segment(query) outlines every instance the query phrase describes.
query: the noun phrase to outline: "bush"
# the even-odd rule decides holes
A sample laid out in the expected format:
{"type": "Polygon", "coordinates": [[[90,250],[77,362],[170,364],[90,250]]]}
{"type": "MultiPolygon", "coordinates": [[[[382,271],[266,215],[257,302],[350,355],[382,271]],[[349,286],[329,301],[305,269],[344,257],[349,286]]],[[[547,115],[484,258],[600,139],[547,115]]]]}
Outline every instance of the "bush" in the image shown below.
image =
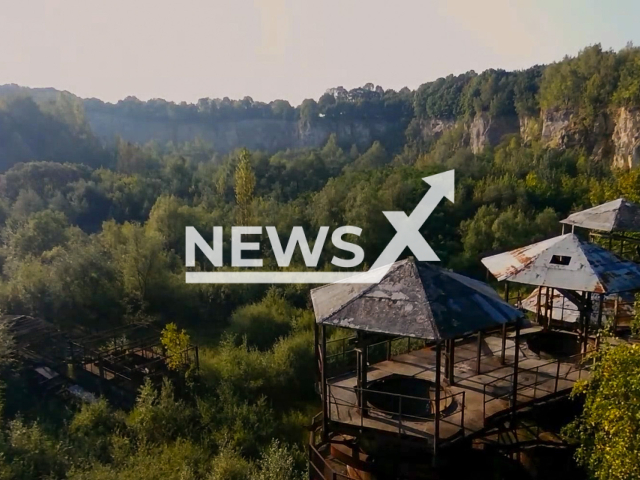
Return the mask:
{"type": "Polygon", "coordinates": [[[280,295],[274,290],[270,290],[262,301],[237,309],[232,316],[230,330],[239,339],[245,338],[248,346],[264,350],[271,348],[277,339],[287,335],[291,330],[296,317],[301,313],[293,307],[280,295]]]}

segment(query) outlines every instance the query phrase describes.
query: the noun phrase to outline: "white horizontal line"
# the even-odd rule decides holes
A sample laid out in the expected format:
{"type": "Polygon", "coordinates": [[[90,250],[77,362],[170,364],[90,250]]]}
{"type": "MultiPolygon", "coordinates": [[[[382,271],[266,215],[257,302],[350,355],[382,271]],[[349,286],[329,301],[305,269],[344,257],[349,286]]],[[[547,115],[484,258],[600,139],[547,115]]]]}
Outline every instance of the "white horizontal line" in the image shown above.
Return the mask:
{"type": "Polygon", "coordinates": [[[267,272],[263,271],[255,272],[186,272],[186,284],[236,284],[240,283],[247,284],[251,283],[258,284],[326,284],[339,282],[348,283],[371,284],[378,283],[387,272],[390,266],[375,269],[375,273],[367,272],[267,272]]]}

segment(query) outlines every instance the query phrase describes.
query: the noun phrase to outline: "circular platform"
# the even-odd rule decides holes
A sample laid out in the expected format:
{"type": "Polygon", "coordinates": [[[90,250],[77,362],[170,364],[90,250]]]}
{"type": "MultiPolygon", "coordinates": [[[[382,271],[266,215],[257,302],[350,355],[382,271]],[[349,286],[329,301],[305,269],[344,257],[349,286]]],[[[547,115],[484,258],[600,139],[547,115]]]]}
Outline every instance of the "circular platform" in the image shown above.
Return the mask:
{"type": "MultiPolygon", "coordinates": [[[[399,415],[413,417],[413,420],[427,420],[433,417],[435,406],[435,399],[436,387],[434,382],[426,379],[397,374],[393,374],[369,383],[367,387],[367,402],[372,407],[387,415],[394,416],[399,415]]],[[[446,388],[441,387],[440,395],[441,401],[440,411],[447,409],[451,403],[451,398],[445,398],[449,396],[446,388]]]]}
{"type": "Polygon", "coordinates": [[[581,350],[581,346],[577,335],[571,332],[553,331],[548,330],[540,332],[527,338],[527,348],[542,358],[547,359],[551,359],[564,358],[579,354],[581,350]]]}

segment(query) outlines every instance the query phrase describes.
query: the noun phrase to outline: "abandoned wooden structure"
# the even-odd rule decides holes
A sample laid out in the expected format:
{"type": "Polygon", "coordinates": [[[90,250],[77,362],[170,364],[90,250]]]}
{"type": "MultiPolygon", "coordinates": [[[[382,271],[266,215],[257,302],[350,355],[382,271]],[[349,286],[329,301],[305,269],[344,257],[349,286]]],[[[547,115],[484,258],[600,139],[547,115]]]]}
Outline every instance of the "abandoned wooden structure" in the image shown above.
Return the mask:
{"type": "Polygon", "coordinates": [[[26,315],[1,315],[0,320],[0,325],[11,338],[15,352],[20,362],[19,367],[26,376],[32,388],[36,391],[46,394],[70,394],[78,389],[69,391],[71,384],[65,375],[67,368],[66,362],[67,354],[67,336],[52,324],[44,320],[26,315]]]}
{"type": "Polygon", "coordinates": [[[630,202],[623,198],[615,200],[581,211],[572,214],[562,221],[564,234],[565,225],[570,225],[572,233],[578,227],[589,231],[589,236],[591,240],[626,258],[636,261],[640,260],[640,236],[634,234],[640,232],[640,205],[630,202]]]}
{"type": "MultiPolygon", "coordinates": [[[[537,287],[535,301],[529,299],[522,304],[536,307],[536,321],[541,328],[546,329],[553,327],[566,329],[565,310],[562,306],[566,298],[577,311],[577,322],[574,318],[575,328],[567,329],[577,331],[583,352],[588,351],[590,339],[597,348],[597,334],[603,326],[603,319],[606,313],[605,308],[611,296],[640,289],[640,266],[633,262],[620,258],[610,251],[596,244],[582,240],[572,232],[524,247],[482,259],[482,263],[497,280],[506,282],[506,289],[508,293],[510,282],[518,283],[537,287]],[[563,297],[560,310],[553,302],[557,292],[563,297]]],[[[619,309],[614,305],[616,313],[619,309]]]]}
{"type": "MultiPolygon", "coordinates": [[[[563,226],[563,234],[566,226],[570,225],[573,234],[576,228],[587,230],[589,240],[629,260],[640,263],[640,206],[623,198],[615,200],[581,211],[572,214],[561,222],[563,226]]],[[[630,330],[631,322],[635,315],[634,292],[625,292],[625,294],[610,294],[605,296],[604,303],[604,314],[608,322],[612,327],[614,332],[624,335],[630,330]]],[[[551,306],[554,318],[563,317],[562,322],[566,322],[565,309],[567,305],[571,311],[572,301],[557,292],[551,292],[551,306]]],[[[537,292],[534,293],[525,307],[537,312],[537,292]]],[[[547,291],[542,290],[542,308],[545,309],[547,303],[544,298],[547,291]]],[[[572,322],[571,313],[569,313],[568,322],[572,322]]],[[[600,299],[595,299],[593,303],[597,304],[600,299]]]]}
{"type": "Polygon", "coordinates": [[[514,416],[526,406],[569,392],[576,381],[585,375],[580,356],[549,361],[532,352],[520,343],[521,330],[528,327],[521,312],[504,301],[486,284],[432,265],[409,259],[394,263],[382,281],[374,285],[338,283],[314,289],[311,294],[316,318],[316,350],[322,411],[314,420],[310,437],[310,479],[363,478],[400,478],[409,471],[415,479],[420,469],[430,468],[447,449],[487,434],[496,424],[514,416]],[[353,335],[331,339],[330,332],[336,328],[351,330],[353,335]]]}
{"type": "Polygon", "coordinates": [[[170,359],[181,365],[193,365],[199,369],[199,361],[198,346],[190,344],[180,351],[169,352],[162,343],[160,332],[147,323],[135,323],[89,335],[69,342],[69,361],[78,367],[74,372],[75,379],[92,391],[107,396],[114,402],[126,407],[132,406],[139,389],[147,378],[159,383],[163,376],[169,376],[171,372],[167,365],[170,359]]]}
{"type": "Polygon", "coordinates": [[[84,335],[79,331],[61,331],[52,324],[44,320],[24,315],[5,315],[0,318],[0,323],[12,337],[23,369],[33,379],[35,388],[44,393],[72,396],[83,401],[95,401],[97,396],[104,395],[114,403],[125,408],[132,406],[140,387],[148,377],[154,382],[171,373],[167,365],[170,359],[174,364],[199,366],[198,347],[190,344],[181,351],[168,352],[160,340],[160,332],[147,323],[136,323],[123,326],[110,330],[84,335]]]}

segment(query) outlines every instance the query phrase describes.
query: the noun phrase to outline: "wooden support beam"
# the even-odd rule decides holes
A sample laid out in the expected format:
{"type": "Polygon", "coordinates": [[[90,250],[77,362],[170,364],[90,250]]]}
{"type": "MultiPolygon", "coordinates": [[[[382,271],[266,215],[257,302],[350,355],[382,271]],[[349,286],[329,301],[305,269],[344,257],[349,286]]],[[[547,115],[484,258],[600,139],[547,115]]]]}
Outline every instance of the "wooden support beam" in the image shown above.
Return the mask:
{"type": "Polygon", "coordinates": [[[436,346],[435,382],[435,398],[434,419],[435,423],[434,430],[433,457],[432,461],[435,468],[437,460],[439,442],[440,424],[440,403],[441,381],[441,351],[442,343],[438,342],[436,346]]]}
{"type": "Polygon", "coordinates": [[[536,323],[541,324],[540,318],[541,306],[541,299],[542,287],[538,287],[537,301],[536,314],[536,323]]]}
{"type": "Polygon", "coordinates": [[[603,308],[604,304],[605,294],[601,292],[600,296],[598,310],[597,324],[596,339],[595,350],[597,351],[599,349],[600,337],[600,332],[602,325],[603,308]]]}
{"type": "Polygon", "coordinates": [[[520,335],[521,323],[521,319],[518,319],[516,322],[515,340],[514,338],[515,346],[515,350],[513,372],[512,395],[512,416],[515,420],[515,416],[517,409],[518,382],[519,356],[520,351],[519,349],[520,335]]]}
{"type": "Polygon", "coordinates": [[[444,352],[445,350],[444,356],[445,360],[444,369],[444,378],[448,383],[449,381],[449,375],[450,353],[450,340],[445,340],[444,343],[444,352]]]}
{"type": "MultiPolygon", "coordinates": [[[[506,323],[502,325],[502,338],[500,363],[504,365],[506,360],[506,354],[507,332],[508,327],[506,323]]],[[[505,288],[505,294],[504,296],[505,302],[509,303],[509,290],[510,284],[506,281],[505,288]]]]}
{"type": "Polygon", "coordinates": [[[455,385],[455,376],[454,372],[455,362],[455,339],[451,339],[449,342],[449,350],[450,348],[449,354],[450,358],[449,363],[449,370],[448,379],[451,386],[455,385]]]}
{"type": "Polygon", "coordinates": [[[583,353],[587,353],[588,348],[589,332],[590,323],[591,319],[592,308],[591,291],[586,294],[586,307],[584,315],[584,332],[583,345],[582,349],[583,353]]]}
{"type": "Polygon", "coordinates": [[[476,366],[476,373],[478,376],[481,372],[481,362],[482,348],[483,334],[480,330],[477,335],[477,345],[476,366]]]}
{"type": "Polygon", "coordinates": [[[323,409],[322,410],[323,414],[322,423],[322,438],[323,442],[326,442],[328,438],[328,426],[329,414],[327,390],[326,361],[326,326],[322,324],[321,331],[320,362],[321,370],[321,385],[323,409]]]}
{"type": "Polygon", "coordinates": [[[361,353],[361,363],[362,361],[361,370],[362,379],[361,382],[362,386],[361,387],[361,415],[366,416],[367,414],[367,397],[366,393],[368,380],[368,347],[364,346],[361,353]]]}

